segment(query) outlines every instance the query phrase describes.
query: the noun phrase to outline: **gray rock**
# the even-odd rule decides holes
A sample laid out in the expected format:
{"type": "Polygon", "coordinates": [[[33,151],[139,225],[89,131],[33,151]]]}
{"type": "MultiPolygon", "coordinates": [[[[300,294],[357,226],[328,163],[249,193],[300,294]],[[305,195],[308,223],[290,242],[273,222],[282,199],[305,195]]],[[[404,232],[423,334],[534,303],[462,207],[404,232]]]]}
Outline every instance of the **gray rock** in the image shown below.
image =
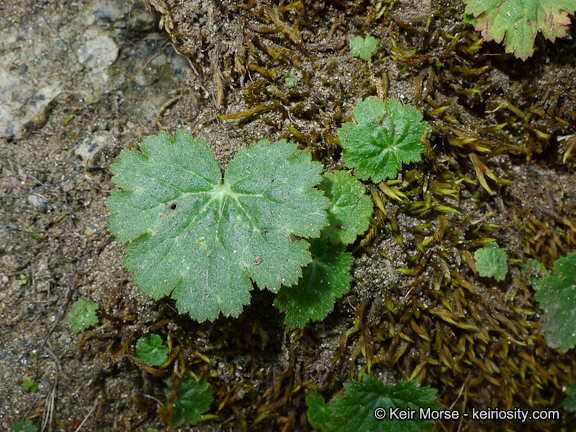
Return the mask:
{"type": "Polygon", "coordinates": [[[41,195],[37,194],[33,194],[28,196],[28,200],[30,204],[37,208],[41,211],[45,213],[47,213],[51,211],[52,207],[52,205],[48,199],[41,195]]]}

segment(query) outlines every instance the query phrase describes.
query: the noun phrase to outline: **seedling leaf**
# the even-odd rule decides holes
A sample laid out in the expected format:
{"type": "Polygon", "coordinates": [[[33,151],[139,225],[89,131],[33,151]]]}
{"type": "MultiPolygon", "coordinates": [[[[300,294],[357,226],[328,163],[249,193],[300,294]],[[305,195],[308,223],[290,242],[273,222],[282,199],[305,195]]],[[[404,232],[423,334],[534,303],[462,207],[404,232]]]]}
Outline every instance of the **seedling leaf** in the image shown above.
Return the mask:
{"type": "Polygon", "coordinates": [[[544,310],[543,322],[542,326],[548,345],[552,348],[558,348],[564,353],[575,346],[576,342],[576,253],[569,253],[566,258],[561,258],[555,261],[553,275],[540,280],[540,288],[535,294],[536,299],[544,310]]]}
{"type": "Polygon", "coordinates": [[[490,243],[475,252],[474,256],[476,263],[476,267],[481,277],[494,277],[495,280],[499,282],[505,278],[508,270],[506,252],[498,247],[497,243],[490,243]]]}
{"type": "Polygon", "coordinates": [[[286,72],[283,77],[285,82],[285,85],[288,87],[294,87],[296,84],[296,78],[292,77],[290,73],[291,72],[286,72]]]}
{"type": "Polygon", "coordinates": [[[381,381],[365,376],[363,383],[345,383],[344,387],[347,394],[343,397],[336,397],[334,403],[328,406],[324,405],[315,397],[309,404],[308,417],[319,424],[324,432],[347,432],[370,431],[401,432],[405,431],[414,432],[425,432],[432,431],[434,422],[420,419],[419,408],[435,410],[442,409],[442,405],[434,402],[436,395],[436,390],[431,388],[419,388],[417,381],[401,382],[392,387],[388,388],[381,381]],[[409,409],[416,411],[413,420],[399,420],[391,417],[390,412],[397,408],[399,412],[409,409]],[[329,414],[331,418],[327,418],[329,414]]]}
{"type": "Polygon", "coordinates": [[[87,298],[81,297],[74,303],[73,308],[68,315],[68,320],[72,327],[72,331],[76,333],[82,332],[93,325],[95,325],[99,322],[96,312],[98,304],[90,301],[87,298]]]}
{"type": "Polygon", "coordinates": [[[322,395],[316,392],[312,392],[306,396],[306,403],[309,408],[307,414],[309,422],[316,429],[328,430],[328,424],[332,418],[332,413],[330,405],[327,405],[322,395]]]}
{"type": "Polygon", "coordinates": [[[147,337],[139,339],[136,346],[135,353],[136,357],[142,360],[152,367],[160,366],[168,360],[169,348],[163,345],[162,338],[156,334],[149,334],[147,337]]]}
{"type": "MultiPolygon", "coordinates": [[[[214,399],[213,393],[205,379],[198,381],[186,375],[179,381],[175,399],[173,404],[173,408],[169,423],[173,427],[178,427],[188,425],[196,425],[202,418],[202,414],[208,410],[214,399]]],[[[168,395],[173,387],[169,385],[166,391],[168,395]]]]}
{"type": "Polygon", "coordinates": [[[362,179],[370,178],[377,183],[388,178],[394,178],[403,163],[419,161],[426,148],[422,141],[427,138],[428,123],[422,122],[422,114],[412,106],[403,106],[398,100],[390,100],[385,103],[376,97],[371,97],[360,103],[354,108],[354,116],[357,123],[347,122],[338,132],[340,143],[344,149],[342,160],[345,165],[355,169],[356,176],[362,179]]]}
{"type": "Polygon", "coordinates": [[[351,52],[354,57],[358,57],[363,60],[367,61],[377,52],[377,48],[378,42],[374,37],[370,36],[366,37],[365,39],[360,36],[357,36],[350,42],[351,52]]]}
{"type": "MultiPolygon", "coordinates": [[[[462,18],[462,22],[466,24],[468,24],[474,26],[476,25],[476,21],[474,20],[474,16],[470,14],[464,14],[462,18]]],[[[465,0],[464,0],[465,2],[467,1],[465,0]]]]}
{"type": "Polygon", "coordinates": [[[401,382],[388,389],[381,381],[366,376],[363,383],[354,383],[344,384],[348,397],[336,398],[333,407],[335,414],[335,418],[332,424],[334,430],[351,432],[361,430],[400,431],[433,431],[433,422],[420,420],[417,416],[412,420],[399,421],[392,419],[388,416],[382,420],[375,419],[374,410],[379,407],[384,408],[388,413],[390,408],[398,408],[402,410],[408,408],[417,410],[421,407],[425,408],[440,409],[442,405],[434,402],[436,395],[436,390],[431,388],[419,388],[417,381],[401,382]]]}
{"type": "Polygon", "coordinates": [[[476,24],[475,29],[481,32],[485,41],[493,40],[499,43],[503,41],[507,52],[514,52],[515,57],[525,60],[533,54],[536,34],[540,31],[548,39],[554,42],[557,37],[561,38],[566,36],[566,32],[570,22],[569,14],[573,14],[576,10],[576,2],[572,0],[465,0],[466,5],[465,14],[472,14],[475,18],[476,24]]]}
{"type": "Polygon", "coordinates": [[[37,432],[38,428],[29,420],[27,420],[27,421],[19,423],[12,423],[11,426],[11,432],[37,432]]]}
{"type": "Polygon", "coordinates": [[[312,161],[309,153],[297,151],[297,146],[283,140],[272,144],[265,139],[239,151],[229,164],[223,178],[211,150],[207,149],[202,139],[195,140],[185,131],[177,131],[171,140],[165,132],[146,138],[141,145],[142,152],[124,149],[119,160],[112,165],[113,181],[124,190],[114,191],[106,203],[112,214],[109,218],[109,228],[121,242],[131,242],[126,249],[125,267],[136,272],[133,279],[143,293],[150,293],[157,299],[170,294],[176,300],[179,313],[189,313],[196,321],[215,320],[221,312],[226,316],[238,316],[249,301],[253,280],[259,288],[277,292],[282,285],[292,286],[301,275],[301,268],[311,261],[308,242],[294,237],[318,237],[326,222],[326,212],[329,202],[315,187],[321,180],[322,164],[312,161]]]}
{"type": "Polygon", "coordinates": [[[30,378],[26,377],[21,384],[22,391],[35,393],[38,389],[38,383],[32,381],[30,378]]]}
{"type": "Polygon", "coordinates": [[[328,237],[333,244],[341,243],[346,244],[353,243],[358,235],[362,234],[368,229],[369,223],[369,218],[373,211],[373,207],[371,199],[364,194],[365,190],[364,186],[355,178],[342,171],[338,171],[334,174],[330,173],[325,174],[323,179],[319,187],[332,202],[328,210],[328,221],[329,225],[323,231],[322,235],[328,237]]]}
{"type": "Polygon", "coordinates": [[[343,296],[349,291],[352,278],[349,272],[355,260],[350,253],[346,252],[344,245],[329,246],[324,238],[310,240],[310,250],[313,260],[303,271],[303,275],[296,286],[282,287],[273,304],[279,309],[286,312],[286,323],[292,328],[303,328],[310,319],[317,321],[323,320],[334,308],[335,300],[343,296]]]}

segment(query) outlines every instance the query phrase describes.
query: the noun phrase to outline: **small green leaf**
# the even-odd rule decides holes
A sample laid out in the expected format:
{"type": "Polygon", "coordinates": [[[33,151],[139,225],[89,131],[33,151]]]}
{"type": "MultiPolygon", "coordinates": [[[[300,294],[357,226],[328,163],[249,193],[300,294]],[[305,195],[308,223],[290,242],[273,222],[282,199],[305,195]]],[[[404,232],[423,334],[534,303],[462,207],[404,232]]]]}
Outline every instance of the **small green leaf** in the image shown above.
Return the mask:
{"type": "MultiPolygon", "coordinates": [[[[476,21],[474,20],[474,16],[470,14],[464,14],[462,20],[463,23],[468,24],[474,26],[476,25],[476,21]]],[[[465,1],[467,0],[463,0],[465,1]]]]}
{"type": "Polygon", "coordinates": [[[494,277],[495,280],[499,282],[505,278],[508,270],[506,252],[498,247],[497,243],[490,243],[475,252],[474,256],[476,263],[476,267],[481,277],[494,277]]]}
{"type": "Polygon", "coordinates": [[[136,357],[137,357],[145,362],[149,365],[155,367],[160,366],[168,360],[169,348],[163,345],[162,338],[156,334],[149,334],[147,337],[139,339],[136,346],[135,353],[136,357]]]}
{"type": "Polygon", "coordinates": [[[485,41],[493,40],[499,43],[503,41],[507,52],[514,52],[516,57],[525,60],[533,54],[536,34],[540,31],[548,39],[554,42],[556,38],[565,37],[570,21],[569,14],[573,14],[576,10],[576,1],[572,0],[464,0],[467,5],[465,10],[465,14],[471,14],[475,17],[476,25],[475,29],[481,32],[485,41]]]}
{"type": "Polygon", "coordinates": [[[292,75],[288,72],[283,76],[286,86],[289,87],[294,87],[296,84],[296,78],[290,76],[292,75]]]}
{"type": "Polygon", "coordinates": [[[68,320],[72,326],[72,331],[77,333],[82,332],[89,327],[97,324],[99,320],[96,314],[96,310],[98,309],[98,304],[90,301],[87,298],[81,297],[74,303],[73,308],[68,315],[68,320]]]}
{"type": "Polygon", "coordinates": [[[38,383],[34,382],[29,378],[27,377],[26,376],[21,384],[22,391],[34,393],[38,390],[38,383]]]}
{"type": "Polygon", "coordinates": [[[131,241],[126,250],[125,267],[135,271],[134,282],[145,293],[150,293],[157,299],[170,294],[176,300],[179,313],[189,313],[196,321],[215,320],[221,312],[226,316],[238,316],[249,302],[253,280],[259,288],[277,292],[282,285],[293,285],[301,275],[303,267],[311,261],[308,242],[294,237],[318,237],[326,222],[326,212],[329,202],[315,187],[321,180],[322,165],[312,161],[309,153],[299,152],[296,145],[281,141],[271,144],[266,139],[240,150],[229,164],[223,178],[213,155],[201,139],[195,140],[185,131],[177,131],[171,140],[165,132],[146,138],[141,145],[142,153],[135,150],[124,150],[119,160],[112,165],[113,181],[124,190],[114,191],[106,203],[112,214],[109,218],[109,228],[121,242],[131,241]]]}
{"type": "Polygon", "coordinates": [[[366,37],[365,39],[360,36],[356,36],[350,43],[351,52],[354,57],[358,57],[364,61],[368,61],[377,51],[378,41],[374,37],[370,36],[366,37]]]}
{"type": "Polygon", "coordinates": [[[566,258],[561,258],[555,261],[553,275],[540,280],[540,289],[535,293],[535,297],[544,311],[542,327],[548,344],[551,348],[558,348],[564,353],[575,346],[576,342],[576,253],[569,253],[566,258]]]}
{"type": "Polygon", "coordinates": [[[348,244],[355,242],[357,236],[362,234],[369,228],[369,218],[373,211],[373,205],[371,199],[365,195],[365,187],[355,178],[342,171],[338,171],[334,174],[328,173],[324,175],[324,178],[319,187],[332,202],[328,210],[328,225],[321,234],[328,237],[333,244],[343,243],[348,244]]]}
{"type": "MultiPolygon", "coordinates": [[[[363,383],[348,383],[344,385],[347,395],[343,397],[337,397],[330,407],[332,419],[326,420],[324,432],[347,432],[370,431],[399,432],[428,432],[433,430],[433,421],[420,419],[420,408],[434,410],[443,409],[442,405],[434,402],[436,395],[436,390],[431,388],[419,388],[417,381],[401,382],[392,387],[388,388],[381,381],[365,376],[363,383]],[[410,411],[413,411],[413,418],[400,421],[396,418],[391,418],[391,412],[410,411]]],[[[308,416],[313,418],[318,413],[309,411],[308,416]]],[[[327,415],[324,410],[322,419],[327,419],[327,415]]]]}
{"type": "Polygon", "coordinates": [[[387,112],[386,103],[380,99],[376,97],[370,97],[359,103],[357,105],[354,109],[353,112],[355,119],[359,126],[366,125],[373,123],[374,121],[378,122],[383,119],[387,112]]]}
{"type": "Polygon", "coordinates": [[[349,272],[355,260],[350,253],[346,252],[344,245],[329,246],[324,238],[311,240],[310,250],[312,254],[313,260],[303,271],[303,275],[296,286],[282,287],[273,304],[279,309],[286,312],[286,323],[292,328],[303,328],[310,319],[316,321],[323,320],[333,309],[336,300],[344,295],[349,291],[352,278],[349,272]]]}
{"type": "Polygon", "coordinates": [[[319,393],[313,392],[306,396],[306,401],[308,408],[307,414],[310,424],[316,429],[328,430],[328,425],[332,418],[331,406],[327,405],[323,397],[319,393]]]}
{"type": "Polygon", "coordinates": [[[37,432],[38,428],[29,420],[27,420],[27,421],[19,423],[12,423],[11,428],[11,432],[37,432]]]}
{"type": "MultiPolygon", "coordinates": [[[[205,379],[198,381],[186,375],[179,381],[169,424],[173,427],[177,427],[189,425],[196,425],[202,418],[202,414],[208,410],[214,399],[213,393],[205,379]]],[[[168,395],[171,391],[172,387],[170,384],[166,390],[168,395]]]]}
{"type": "Polygon", "coordinates": [[[373,182],[377,183],[388,178],[395,178],[403,163],[415,162],[421,160],[421,154],[425,152],[426,148],[422,141],[427,138],[428,123],[422,122],[422,114],[412,106],[403,106],[398,100],[390,100],[385,103],[376,97],[371,97],[360,103],[354,108],[354,115],[356,123],[346,122],[338,132],[341,144],[344,149],[342,160],[345,165],[355,169],[356,176],[362,179],[372,178],[373,182]],[[386,117],[381,126],[380,123],[385,115],[386,117]]]}
{"type": "Polygon", "coordinates": [[[564,400],[563,404],[563,408],[570,412],[576,412],[576,381],[572,383],[571,383],[568,388],[568,395],[566,399],[564,400]]]}

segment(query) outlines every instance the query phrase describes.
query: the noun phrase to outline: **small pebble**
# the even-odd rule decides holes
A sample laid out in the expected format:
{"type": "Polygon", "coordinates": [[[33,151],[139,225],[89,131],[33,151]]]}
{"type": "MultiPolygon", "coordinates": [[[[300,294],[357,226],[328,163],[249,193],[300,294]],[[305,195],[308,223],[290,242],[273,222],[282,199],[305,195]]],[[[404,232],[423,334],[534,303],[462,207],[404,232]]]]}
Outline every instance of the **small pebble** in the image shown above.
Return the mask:
{"type": "Polygon", "coordinates": [[[49,200],[41,195],[35,194],[33,194],[28,196],[28,200],[32,205],[36,207],[41,211],[45,213],[49,213],[52,208],[52,206],[49,200]]]}

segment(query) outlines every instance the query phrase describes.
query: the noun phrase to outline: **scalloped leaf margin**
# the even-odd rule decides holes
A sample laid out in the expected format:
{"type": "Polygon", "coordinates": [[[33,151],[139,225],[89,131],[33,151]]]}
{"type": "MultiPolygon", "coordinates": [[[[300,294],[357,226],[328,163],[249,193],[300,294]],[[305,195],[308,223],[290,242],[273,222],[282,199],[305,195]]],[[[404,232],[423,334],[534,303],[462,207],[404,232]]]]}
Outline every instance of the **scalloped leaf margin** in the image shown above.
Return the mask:
{"type": "Polygon", "coordinates": [[[215,320],[220,314],[237,317],[249,302],[253,280],[259,288],[277,292],[282,285],[294,285],[303,272],[301,268],[311,262],[308,239],[318,237],[327,220],[326,210],[330,203],[315,186],[321,181],[321,163],[311,161],[310,153],[298,151],[297,146],[283,140],[272,144],[265,139],[240,150],[232,160],[223,176],[214,158],[202,139],[195,139],[186,131],[177,131],[171,139],[165,132],[143,139],[140,150],[123,150],[118,160],[112,165],[113,180],[122,190],[114,191],[105,203],[112,214],[108,219],[110,231],[117,235],[119,242],[130,242],[126,250],[125,268],[135,271],[133,280],[143,293],[150,293],[157,299],[171,294],[180,313],[188,313],[196,321],[215,320]]]}

